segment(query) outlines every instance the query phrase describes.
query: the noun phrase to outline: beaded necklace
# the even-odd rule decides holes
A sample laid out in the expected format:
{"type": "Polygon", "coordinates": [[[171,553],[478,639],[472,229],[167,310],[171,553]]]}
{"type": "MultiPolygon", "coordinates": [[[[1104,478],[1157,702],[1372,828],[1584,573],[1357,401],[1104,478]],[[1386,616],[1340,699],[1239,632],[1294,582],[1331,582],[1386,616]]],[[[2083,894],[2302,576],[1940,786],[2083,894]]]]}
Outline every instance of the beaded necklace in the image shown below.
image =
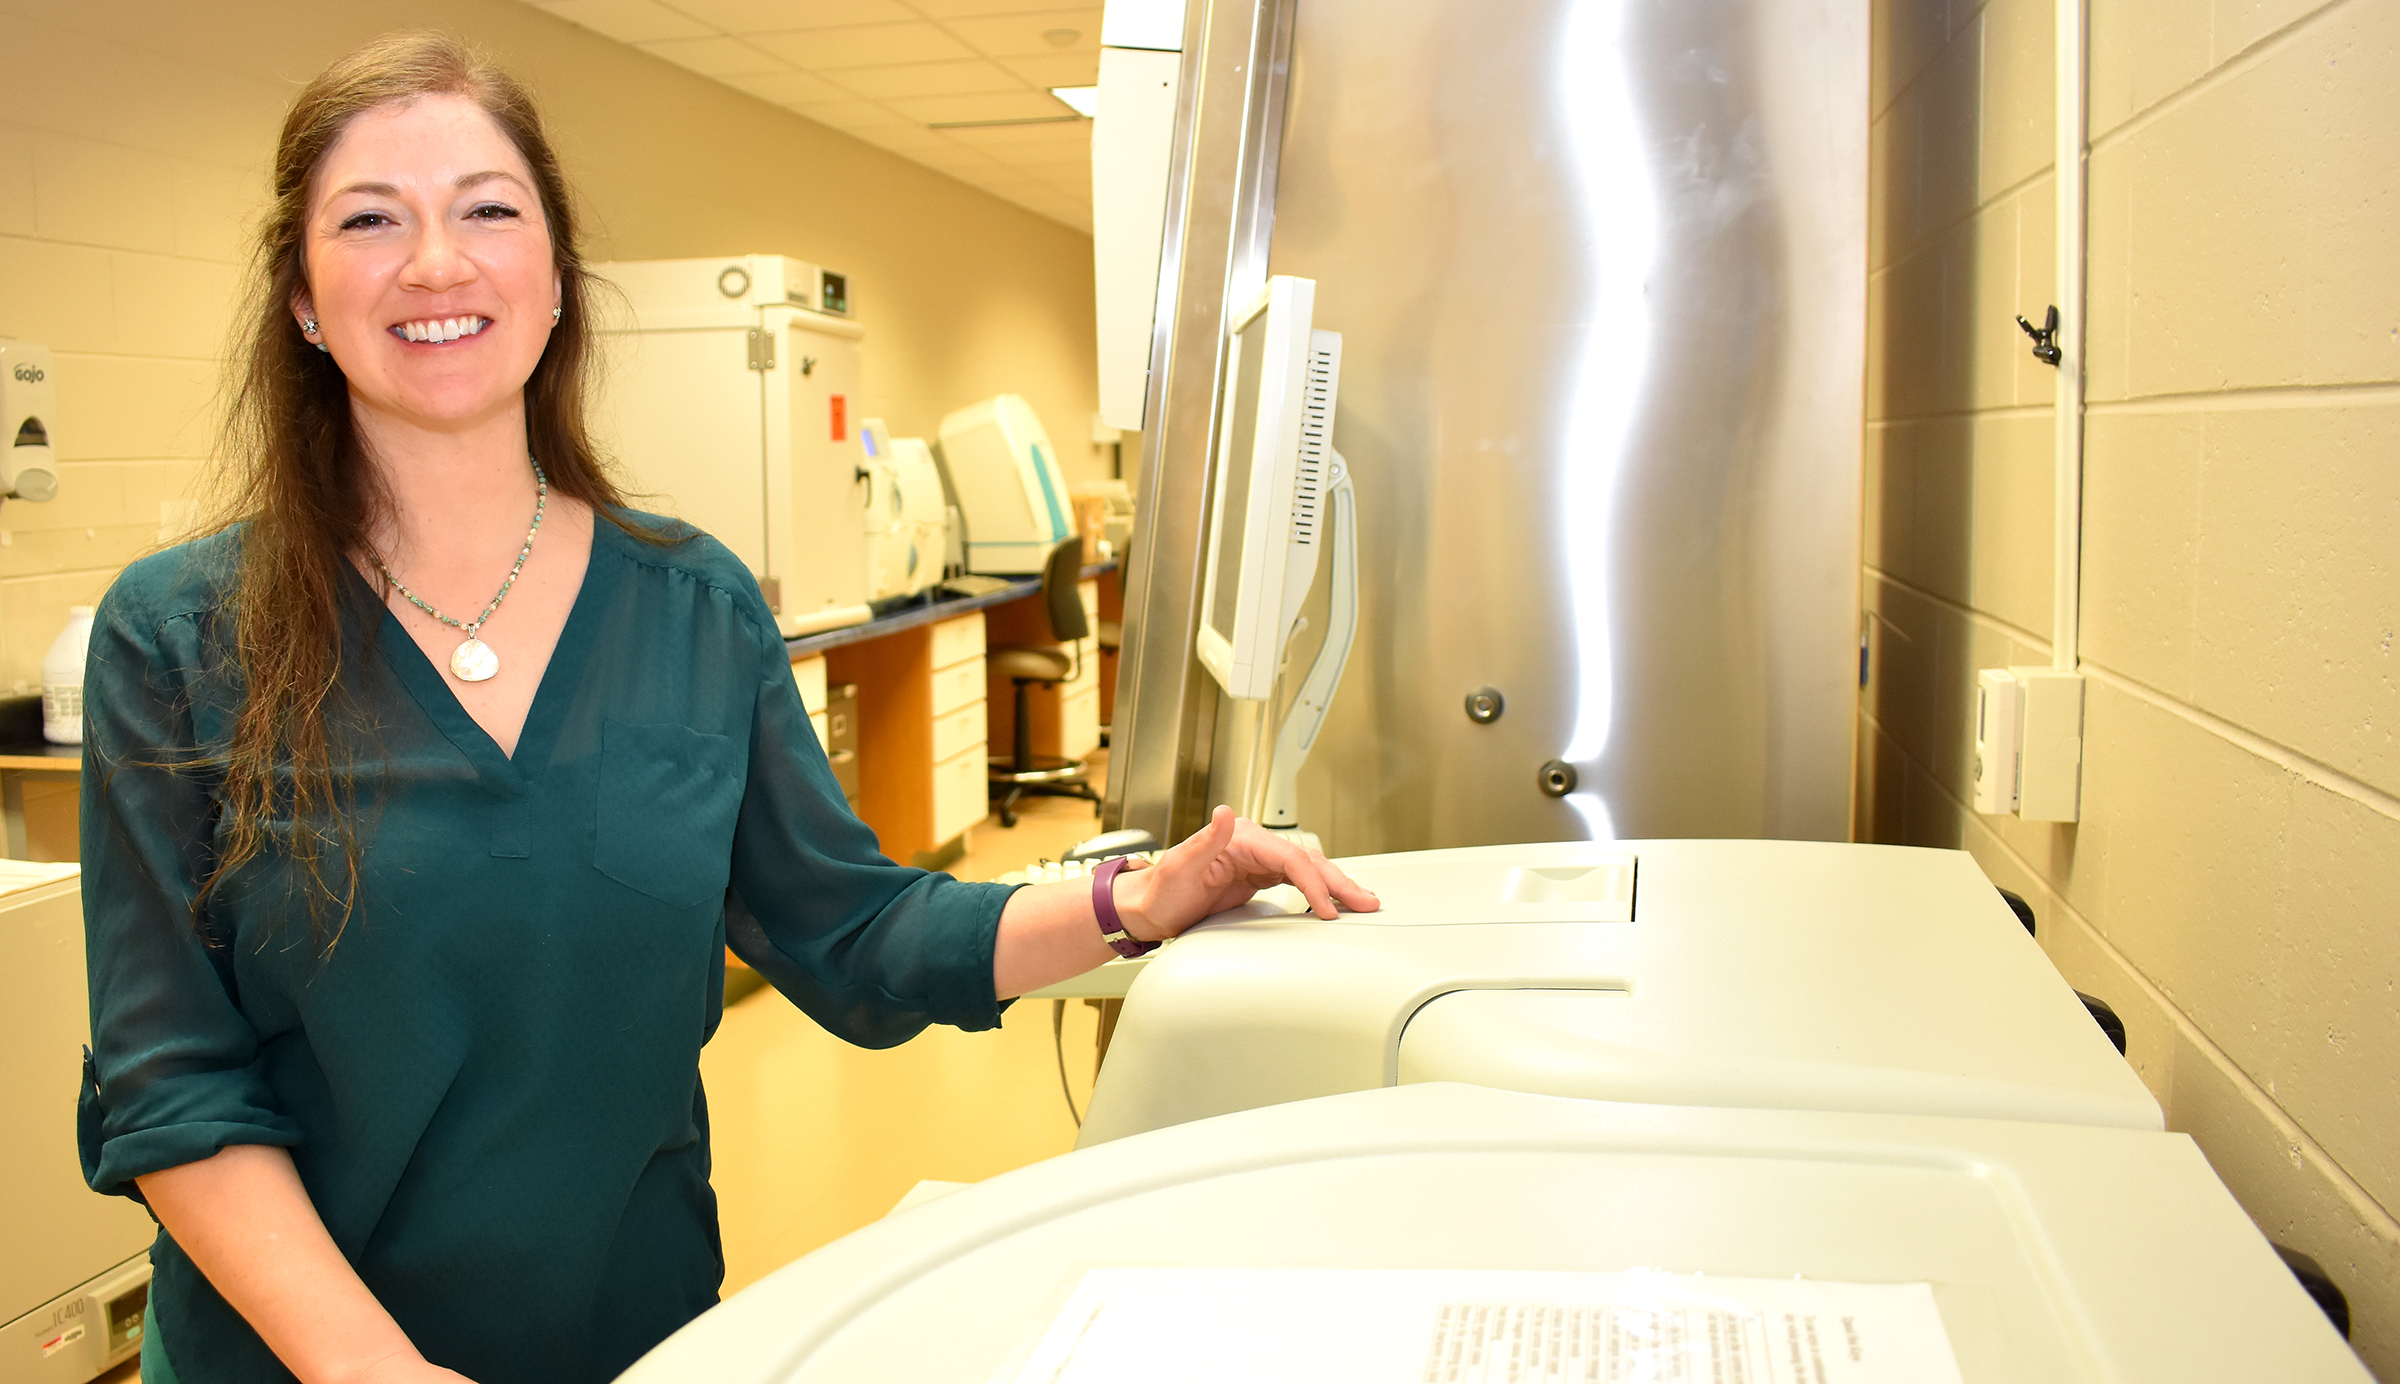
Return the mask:
{"type": "Polygon", "coordinates": [[[491,679],[499,669],[498,655],[478,637],[478,632],[500,607],[528,560],[546,508],[546,478],[537,461],[531,461],[537,484],[537,507],[525,541],[512,569],[491,601],[474,621],[464,623],[440,611],[410,591],[377,554],[376,563],[383,576],[406,600],[441,623],[461,630],[466,636],[449,657],[449,670],[462,681],[473,683],[491,679]]]}

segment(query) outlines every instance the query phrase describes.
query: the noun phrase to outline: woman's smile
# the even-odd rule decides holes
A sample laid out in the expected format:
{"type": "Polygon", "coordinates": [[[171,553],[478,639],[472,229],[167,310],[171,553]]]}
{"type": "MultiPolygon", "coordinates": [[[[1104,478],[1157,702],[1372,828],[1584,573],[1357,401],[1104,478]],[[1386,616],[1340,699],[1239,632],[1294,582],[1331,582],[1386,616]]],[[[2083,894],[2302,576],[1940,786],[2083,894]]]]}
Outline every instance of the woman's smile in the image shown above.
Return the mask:
{"type": "Polygon", "coordinates": [[[398,323],[387,329],[394,335],[408,342],[427,345],[443,345],[474,337],[490,324],[491,319],[475,314],[463,314],[455,316],[398,323]]]}

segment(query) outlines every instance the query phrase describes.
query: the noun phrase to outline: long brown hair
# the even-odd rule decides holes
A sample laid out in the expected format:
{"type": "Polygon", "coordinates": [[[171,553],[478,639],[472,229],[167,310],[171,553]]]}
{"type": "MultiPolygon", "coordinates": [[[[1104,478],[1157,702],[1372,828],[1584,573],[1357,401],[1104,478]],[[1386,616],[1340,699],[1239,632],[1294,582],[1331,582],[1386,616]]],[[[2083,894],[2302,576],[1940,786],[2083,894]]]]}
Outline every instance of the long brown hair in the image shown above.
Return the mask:
{"type": "Polygon", "coordinates": [[[225,521],[242,527],[229,607],[231,654],[243,691],[229,745],[210,763],[222,776],[218,859],[200,898],[273,846],[277,819],[289,820],[288,860],[319,945],[332,947],[357,900],[361,843],[356,774],[359,720],[341,682],[346,607],[356,631],[372,631],[380,615],[345,567],[369,546],[370,527],[388,502],[352,418],[346,380],[334,361],[300,336],[290,309],[308,284],[303,235],[319,165],[356,118],[372,110],[433,95],[462,95],[484,111],[529,165],[551,240],[562,314],[524,390],[530,445],[554,492],[584,501],[601,517],[647,539],[652,535],[617,516],[623,500],[588,440],[584,412],[596,350],[588,308],[595,284],[580,259],[574,204],[530,93],[480,53],[446,34],[410,32],[381,37],[327,67],[300,93],[284,122],[272,170],[272,203],[257,232],[252,285],[229,375],[230,395],[220,454],[232,474],[225,521]]]}

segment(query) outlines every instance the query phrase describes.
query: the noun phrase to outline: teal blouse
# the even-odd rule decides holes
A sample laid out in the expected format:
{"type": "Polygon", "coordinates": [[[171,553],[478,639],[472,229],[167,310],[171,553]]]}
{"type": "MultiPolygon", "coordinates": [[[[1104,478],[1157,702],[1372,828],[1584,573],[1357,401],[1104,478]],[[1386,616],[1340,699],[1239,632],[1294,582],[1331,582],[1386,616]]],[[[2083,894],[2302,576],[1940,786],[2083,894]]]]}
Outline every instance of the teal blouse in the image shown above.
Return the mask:
{"type": "MultiPolygon", "coordinates": [[[[129,567],[101,604],[90,649],[82,833],[93,1039],[79,1115],[85,1175],[96,1191],[137,1196],[133,1178],[246,1142],[286,1146],[333,1239],[427,1358],[485,1384],[606,1380],[714,1301],[722,1273],[698,1055],[717,1024],[727,944],[833,1033],[865,1046],[896,1045],[934,1021],[976,1030],[998,1023],[991,959],[1005,890],[894,865],[846,807],[798,696],[773,620],[748,572],[710,538],[651,545],[599,522],[588,570],[512,757],[502,754],[364,582],[358,581],[342,680],[370,728],[357,745],[363,858],[358,902],[330,955],[314,943],[282,862],[266,859],[222,884],[194,918],[221,824],[212,776],[157,767],[226,743],[239,692],[221,651],[237,531],[167,551],[129,567]]],[[[163,1231],[153,1251],[157,1333],[181,1384],[292,1378],[163,1231]]]]}

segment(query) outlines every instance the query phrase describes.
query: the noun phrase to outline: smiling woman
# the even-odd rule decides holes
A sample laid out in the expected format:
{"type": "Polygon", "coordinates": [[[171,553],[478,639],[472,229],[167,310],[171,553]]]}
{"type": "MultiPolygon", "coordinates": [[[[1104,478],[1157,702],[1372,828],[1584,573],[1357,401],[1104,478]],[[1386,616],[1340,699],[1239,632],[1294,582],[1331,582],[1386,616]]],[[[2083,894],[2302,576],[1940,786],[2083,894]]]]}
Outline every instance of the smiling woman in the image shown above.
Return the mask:
{"type": "Polygon", "coordinates": [[[241,476],[240,504],[219,532],[132,565],[100,606],[86,676],[84,881],[94,1031],[78,1133],[91,1186],[145,1199],[161,1223],[142,1371],[167,1382],[604,1381],[713,1302],[721,1275],[698,1052],[717,1023],[727,945],[831,1031],[865,1046],[892,1046],[934,1022],[990,1029],[1006,997],[1088,969],[1288,878],[1326,915],[1374,902],[1327,863],[1227,813],[1147,870],[1012,891],[894,865],[843,803],[755,580],[712,538],[624,507],[585,436],[586,290],[569,197],[526,92],[454,41],[403,34],[342,59],[304,89],[284,127],[225,456],[241,476]]]}

